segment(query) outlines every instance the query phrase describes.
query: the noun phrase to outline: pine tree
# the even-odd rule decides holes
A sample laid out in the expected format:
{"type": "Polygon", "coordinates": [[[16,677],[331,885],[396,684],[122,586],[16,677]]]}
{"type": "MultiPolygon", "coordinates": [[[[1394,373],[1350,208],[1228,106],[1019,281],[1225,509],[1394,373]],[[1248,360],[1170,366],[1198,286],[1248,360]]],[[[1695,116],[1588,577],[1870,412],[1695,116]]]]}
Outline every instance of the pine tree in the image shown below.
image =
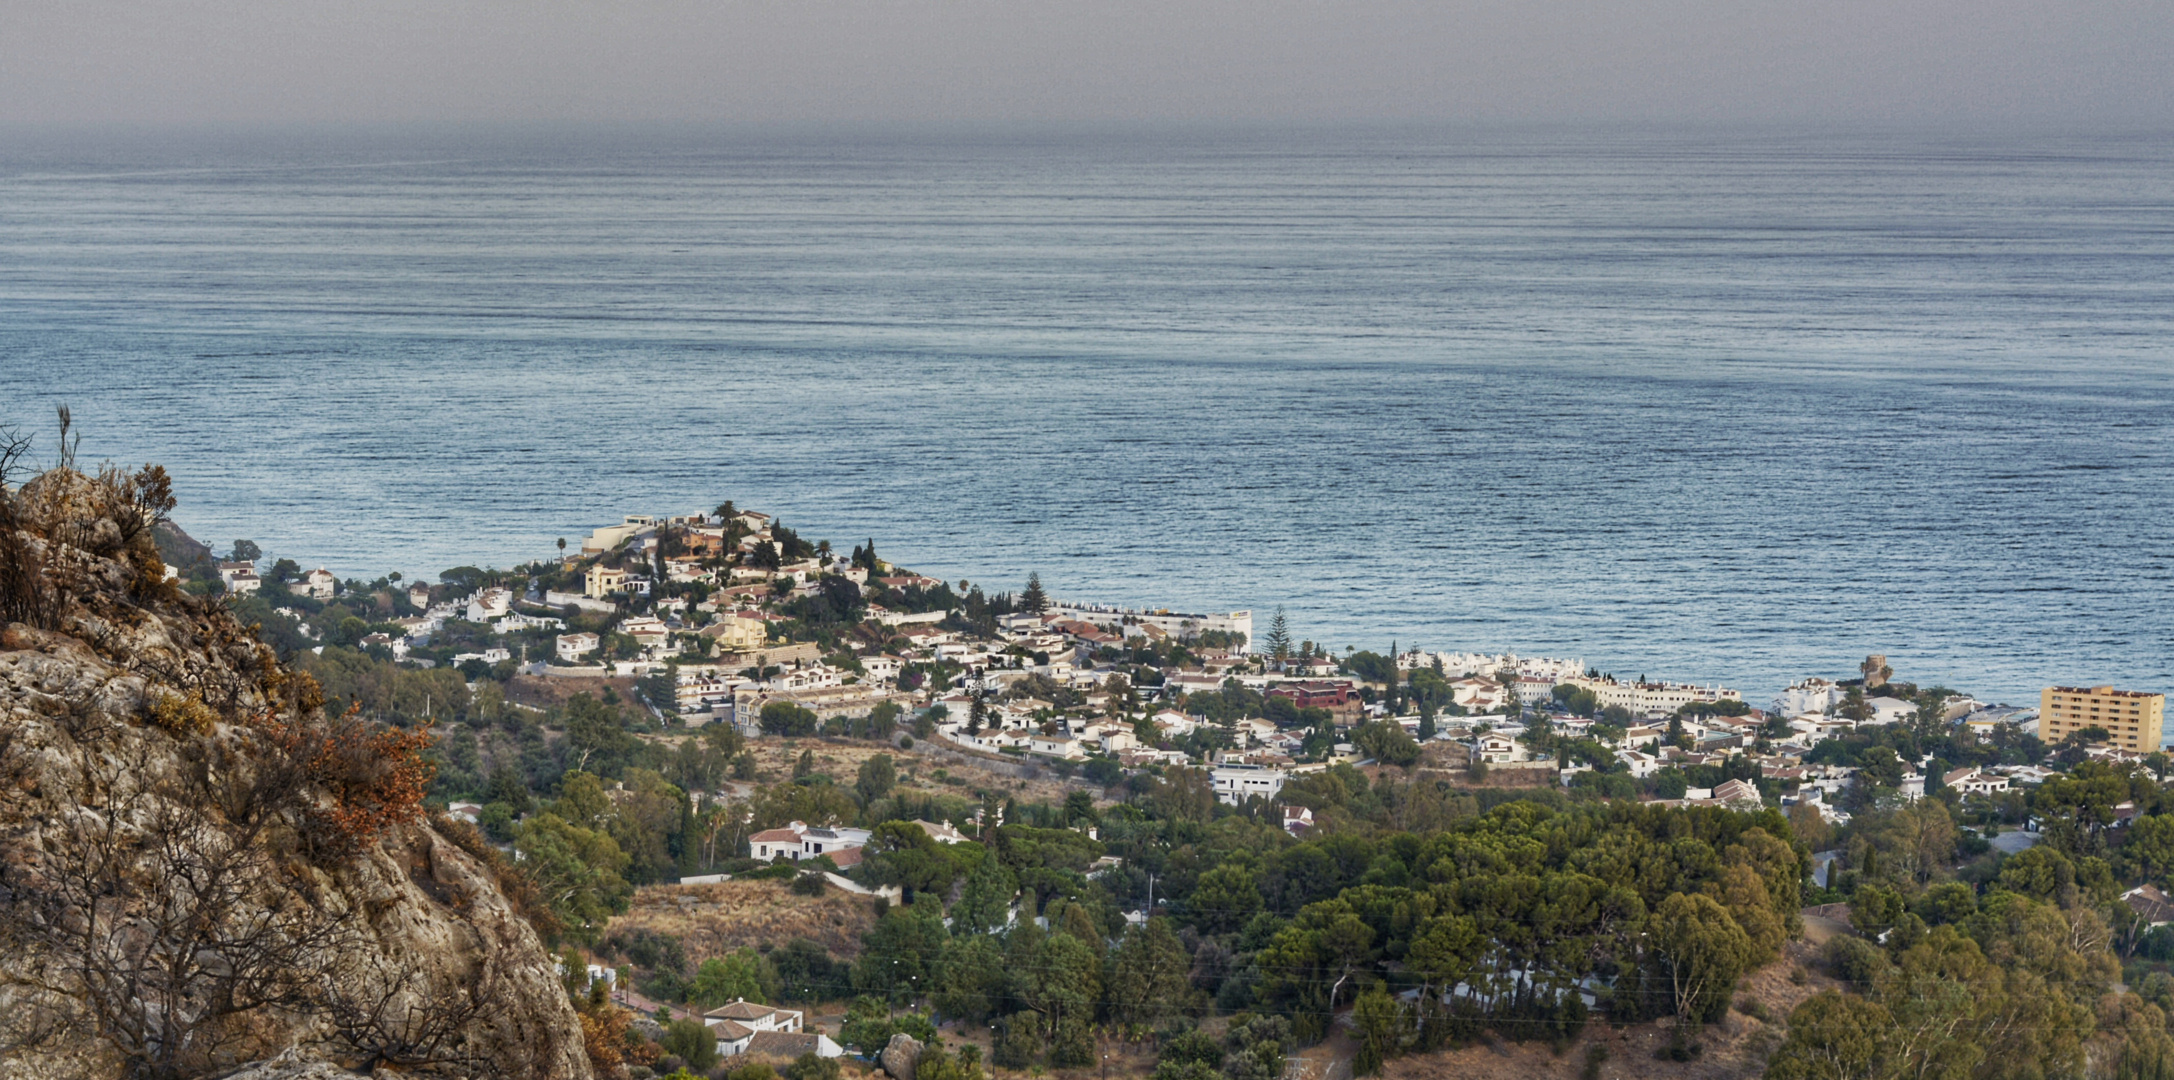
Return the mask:
{"type": "Polygon", "coordinates": [[[1038,615],[1045,614],[1050,606],[1050,602],[1037,573],[1031,572],[1024,592],[1019,596],[1018,605],[1020,610],[1038,615]]]}
{"type": "Polygon", "coordinates": [[[1292,649],[1292,641],[1285,610],[1279,605],[1272,618],[1265,642],[1271,657],[1279,666],[1290,657],[1292,649]]]}

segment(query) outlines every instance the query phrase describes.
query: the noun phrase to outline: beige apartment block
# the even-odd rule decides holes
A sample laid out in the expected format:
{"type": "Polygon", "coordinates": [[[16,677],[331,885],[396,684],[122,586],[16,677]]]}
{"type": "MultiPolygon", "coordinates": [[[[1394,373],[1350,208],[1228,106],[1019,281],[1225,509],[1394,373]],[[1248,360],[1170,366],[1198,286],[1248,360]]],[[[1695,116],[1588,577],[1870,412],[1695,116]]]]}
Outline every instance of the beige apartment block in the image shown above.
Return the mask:
{"type": "Polygon", "coordinates": [[[2108,685],[2090,688],[2050,687],[2042,691],[2039,738],[2054,744],[2073,732],[2093,727],[2104,728],[2110,734],[2110,745],[2147,755],[2161,746],[2165,698],[2164,694],[2116,689],[2108,685]]]}

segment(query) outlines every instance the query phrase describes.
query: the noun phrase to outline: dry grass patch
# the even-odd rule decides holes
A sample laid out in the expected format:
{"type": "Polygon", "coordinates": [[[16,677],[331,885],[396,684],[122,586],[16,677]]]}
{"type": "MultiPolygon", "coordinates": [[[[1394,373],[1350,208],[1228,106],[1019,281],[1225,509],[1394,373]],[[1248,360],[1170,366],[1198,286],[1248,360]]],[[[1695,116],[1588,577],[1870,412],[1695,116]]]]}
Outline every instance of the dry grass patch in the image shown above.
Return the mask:
{"type": "Polygon", "coordinates": [[[628,912],[611,921],[610,929],[644,929],[681,938],[692,963],[743,948],[781,945],[798,936],[820,943],[835,956],[848,959],[859,954],[862,936],[875,922],[873,898],[854,896],[833,888],[820,897],[792,895],[784,881],[760,880],[697,885],[656,885],[638,889],[628,912]]]}

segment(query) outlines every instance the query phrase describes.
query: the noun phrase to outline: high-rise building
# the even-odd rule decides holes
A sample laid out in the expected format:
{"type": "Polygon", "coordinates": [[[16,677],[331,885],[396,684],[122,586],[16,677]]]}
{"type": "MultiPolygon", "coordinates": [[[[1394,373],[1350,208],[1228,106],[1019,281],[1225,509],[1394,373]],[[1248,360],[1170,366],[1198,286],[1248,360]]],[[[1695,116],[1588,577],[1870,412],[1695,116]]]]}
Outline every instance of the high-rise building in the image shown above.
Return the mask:
{"type": "Polygon", "coordinates": [[[2164,694],[2115,689],[2109,685],[2090,688],[2050,687],[2042,691],[2039,737],[2047,743],[2056,743],[2072,733],[2094,727],[2106,730],[2111,746],[2146,754],[2160,750],[2165,699],[2164,694]]]}

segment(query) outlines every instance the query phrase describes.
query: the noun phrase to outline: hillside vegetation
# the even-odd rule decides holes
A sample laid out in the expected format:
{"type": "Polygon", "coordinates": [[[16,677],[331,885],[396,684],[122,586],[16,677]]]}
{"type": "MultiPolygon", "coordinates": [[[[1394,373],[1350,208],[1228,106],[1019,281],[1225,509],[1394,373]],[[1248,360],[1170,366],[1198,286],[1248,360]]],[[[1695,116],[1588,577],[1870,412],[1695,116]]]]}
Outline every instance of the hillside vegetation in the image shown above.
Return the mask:
{"type": "Polygon", "coordinates": [[[500,887],[501,871],[488,847],[435,826],[422,813],[426,737],[327,712],[314,682],[290,671],[220,604],[186,598],[168,583],[153,535],[173,503],[163,470],[80,472],[65,461],[15,487],[18,441],[0,465],[0,581],[0,1077],[181,1077],[219,1074],[288,1051],[296,1068],[313,1061],[364,1070],[582,1080],[592,1074],[581,1023],[534,928],[500,887]]]}

